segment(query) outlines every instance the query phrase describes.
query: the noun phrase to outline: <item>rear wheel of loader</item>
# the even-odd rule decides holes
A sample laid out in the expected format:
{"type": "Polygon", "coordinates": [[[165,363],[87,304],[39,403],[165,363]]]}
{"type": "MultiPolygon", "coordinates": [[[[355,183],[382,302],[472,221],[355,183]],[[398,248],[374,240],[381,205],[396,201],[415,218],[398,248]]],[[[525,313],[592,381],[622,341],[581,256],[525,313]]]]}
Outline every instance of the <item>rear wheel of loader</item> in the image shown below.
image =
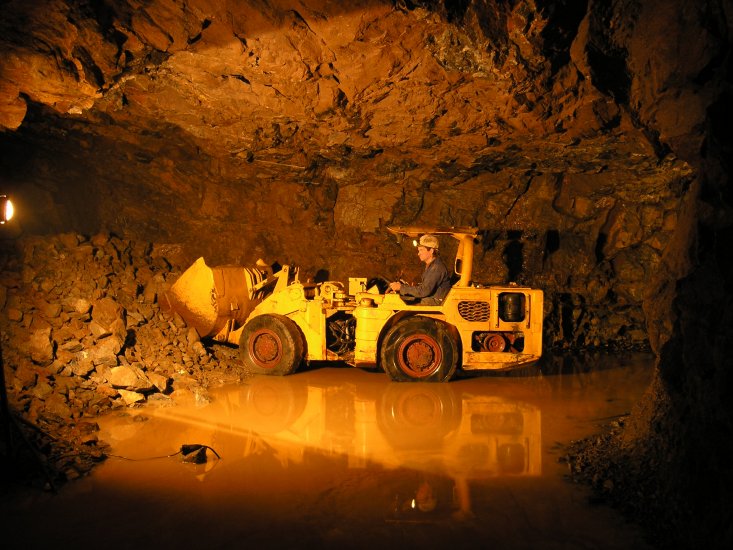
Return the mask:
{"type": "Polygon", "coordinates": [[[413,381],[442,382],[450,380],[457,367],[459,352],[457,341],[446,323],[428,317],[414,316],[401,321],[388,331],[381,346],[380,359],[382,366],[393,381],[413,381]]]}
{"type": "Polygon", "coordinates": [[[284,316],[273,314],[256,316],[245,325],[240,338],[240,355],[246,368],[256,374],[277,375],[282,376],[295,372],[305,356],[305,348],[304,339],[297,325],[290,319],[284,316]]]}

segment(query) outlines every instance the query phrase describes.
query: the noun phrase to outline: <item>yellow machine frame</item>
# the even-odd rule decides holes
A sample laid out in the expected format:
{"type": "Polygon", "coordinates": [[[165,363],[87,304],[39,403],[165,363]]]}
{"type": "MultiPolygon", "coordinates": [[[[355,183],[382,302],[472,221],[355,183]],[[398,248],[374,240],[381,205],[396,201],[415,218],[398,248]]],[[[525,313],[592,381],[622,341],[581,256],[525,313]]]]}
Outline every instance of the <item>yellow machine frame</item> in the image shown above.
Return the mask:
{"type": "Polygon", "coordinates": [[[422,234],[448,235],[459,241],[453,269],[458,278],[441,305],[409,305],[397,294],[380,294],[376,288],[366,289],[367,278],[350,278],[347,289],[341,282],[331,281],[317,284],[300,282],[297,269],[287,266],[274,273],[259,262],[256,269],[226,267],[209,269],[201,259],[175,284],[168,296],[169,304],[205,337],[240,345],[244,362],[258,372],[269,374],[287,374],[296,370],[300,362],[342,360],[356,366],[381,366],[396,380],[414,380],[443,381],[449,379],[458,365],[464,370],[498,370],[515,368],[536,361],[542,354],[543,291],[513,284],[484,286],[472,282],[474,243],[478,234],[476,228],[390,227],[389,231],[398,236],[415,238],[422,234]],[[336,350],[329,344],[335,318],[348,336],[350,346],[336,350]]]}

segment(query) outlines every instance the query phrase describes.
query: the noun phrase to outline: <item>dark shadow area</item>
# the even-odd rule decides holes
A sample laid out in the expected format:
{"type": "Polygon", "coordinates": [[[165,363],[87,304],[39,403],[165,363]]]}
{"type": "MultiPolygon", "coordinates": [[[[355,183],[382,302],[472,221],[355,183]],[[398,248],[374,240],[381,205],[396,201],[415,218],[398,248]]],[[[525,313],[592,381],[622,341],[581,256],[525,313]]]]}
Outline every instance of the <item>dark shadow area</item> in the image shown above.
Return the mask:
{"type": "Polygon", "coordinates": [[[543,262],[547,261],[550,255],[559,250],[560,246],[560,234],[558,230],[554,229],[551,229],[546,232],[544,253],[543,258],[543,262]]]}
{"type": "Polygon", "coordinates": [[[524,245],[521,241],[522,231],[515,231],[511,230],[506,233],[509,241],[504,247],[502,256],[506,265],[508,270],[507,277],[507,282],[518,282],[523,271],[523,263],[524,259],[523,254],[524,245]]]}
{"type": "Polygon", "coordinates": [[[321,268],[323,269],[318,269],[318,270],[314,276],[313,281],[315,283],[322,283],[330,280],[329,275],[329,271],[326,269],[321,268]]]}
{"type": "Polygon", "coordinates": [[[595,250],[595,257],[597,263],[601,263],[605,258],[603,251],[607,241],[607,236],[604,232],[599,232],[596,242],[594,252],[595,250]]]}

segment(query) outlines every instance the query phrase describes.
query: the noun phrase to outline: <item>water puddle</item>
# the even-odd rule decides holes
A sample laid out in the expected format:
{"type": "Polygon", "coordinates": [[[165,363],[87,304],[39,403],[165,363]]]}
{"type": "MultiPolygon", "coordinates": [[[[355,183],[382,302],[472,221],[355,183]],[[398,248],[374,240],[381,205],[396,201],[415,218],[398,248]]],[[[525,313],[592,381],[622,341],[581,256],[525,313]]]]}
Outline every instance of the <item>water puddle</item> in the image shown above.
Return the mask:
{"type": "Polygon", "coordinates": [[[390,382],[385,375],[348,368],[322,368],[287,377],[256,377],[241,385],[214,389],[210,404],[198,407],[147,408],[114,413],[100,420],[101,438],[111,444],[114,455],[86,478],[67,485],[59,495],[35,495],[3,514],[25,549],[52,543],[62,545],[98,543],[107,548],[175,547],[234,548],[253,544],[267,548],[439,547],[564,548],[644,548],[639,532],[607,508],[589,506],[587,490],[564,481],[564,465],[557,463],[564,443],[587,436],[617,417],[629,412],[650,381],[653,361],[646,354],[575,362],[548,370],[555,374],[474,377],[445,384],[400,384],[390,382]],[[179,452],[184,445],[196,445],[205,463],[185,462],[179,452]]]}

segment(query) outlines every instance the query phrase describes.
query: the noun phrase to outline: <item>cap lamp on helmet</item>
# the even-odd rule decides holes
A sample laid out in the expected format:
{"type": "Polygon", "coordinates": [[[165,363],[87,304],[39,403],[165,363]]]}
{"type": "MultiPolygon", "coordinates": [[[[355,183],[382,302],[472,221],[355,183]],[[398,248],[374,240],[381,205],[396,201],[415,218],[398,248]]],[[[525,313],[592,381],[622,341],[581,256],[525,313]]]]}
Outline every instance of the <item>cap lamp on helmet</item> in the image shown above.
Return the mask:
{"type": "Polygon", "coordinates": [[[438,239],[433,235],[429,234],[425,234],[420,237],[419,241],[413,241],[414,246],[422,246],[426,248],[439,249],[439,243],[438,239]]]}

